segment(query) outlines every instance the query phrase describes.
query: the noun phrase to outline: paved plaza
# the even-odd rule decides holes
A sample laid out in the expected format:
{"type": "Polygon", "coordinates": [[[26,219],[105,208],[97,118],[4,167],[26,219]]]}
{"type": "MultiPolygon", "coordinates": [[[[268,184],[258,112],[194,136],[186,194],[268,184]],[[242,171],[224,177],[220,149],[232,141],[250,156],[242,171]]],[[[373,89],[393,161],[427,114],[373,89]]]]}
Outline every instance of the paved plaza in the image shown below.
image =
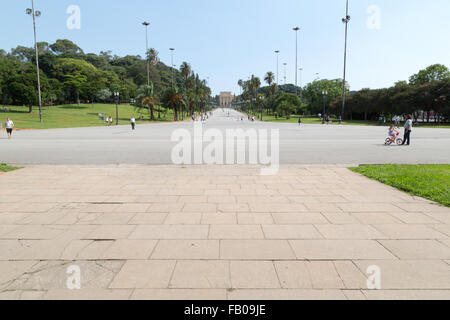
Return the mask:
{"type": "Polygon", "coordinates": [[[411,196],[352,172],[343,166],[283,166],[277,176],[261,176],[259,167],[239,166],[190,167],[121,165],[117,166],[29,166],[20,170],[0,175],[0,299],[313,299],[450,299],[450,210],[423,199],[411,196]],[[74,266],[80,269],[81,290],[67,289],[68,268],[74,266]],[[367,270],[379,269],[381,290],[367,290],[367,270]]]}
{"type": "MultiPolygon", "coordinates": [[[[304,125],[261,122],[238,121],[244,115],[229,109],[219,109],[203,126],[205,131],[209,129],[217,129],[224,134],[227,129],[280,129],[280,164],[354,164],[415,163],[426,164],[447,163],[450,158],[450,130],[434,128],[414,128],[411,148],[394,146],[388,147],[384,146],[389,127],[304,125]]],[[[172,163],[171,152],[176,143],[171,141],[171,134],[178,129],[185,129],[192,133],[194,128],[192,122],[159,124],[139,125],[133,133],[130,126],[40,130],[28,130],[15,132],[12,140],[6,140],[6,134],[0,136],[0,161],[10,164],[23,165],[98,165],[115,164],[167,165],[172,163]]]]}

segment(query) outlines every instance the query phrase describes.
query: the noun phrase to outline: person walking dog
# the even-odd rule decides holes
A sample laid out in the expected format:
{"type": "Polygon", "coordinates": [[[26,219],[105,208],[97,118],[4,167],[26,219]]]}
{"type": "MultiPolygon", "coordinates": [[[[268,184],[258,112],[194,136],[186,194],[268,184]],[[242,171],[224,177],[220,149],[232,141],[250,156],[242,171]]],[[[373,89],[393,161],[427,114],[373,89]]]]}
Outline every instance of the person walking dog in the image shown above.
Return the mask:
{"type": "Polygon", "coordinates": [[[412,132],[413,124],[412,117],[413,116],[409,115],[407,116],[407,120],[404,127],[405,131],[404,138],[402,145],[405,145],[405,143],[409,146],[410,146],[411,132],[412,132]]]}

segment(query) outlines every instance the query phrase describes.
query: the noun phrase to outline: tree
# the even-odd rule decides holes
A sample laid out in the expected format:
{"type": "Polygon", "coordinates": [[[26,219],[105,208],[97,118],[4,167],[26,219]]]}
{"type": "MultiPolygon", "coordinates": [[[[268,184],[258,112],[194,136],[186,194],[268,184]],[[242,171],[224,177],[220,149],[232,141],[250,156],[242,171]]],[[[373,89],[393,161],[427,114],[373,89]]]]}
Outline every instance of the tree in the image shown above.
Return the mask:
{"type": "Polygon", "coordinates": [[[136,107],[140,109],[143,108],[147,108],[149,113],[150,118],[151,122],[155,120],[154,115],[154,110],[155,106],[159,105],[159,99],[157,95],[155,94],[153,85],[152,83],[149,85],[144,85],[139,88],[137,93],[138,95],[136,105],[136,107]]]}
{"type": "Polygon", "coordinates": [[[192,71],[191,67],[187,62],[183,62],[181,66],[180,67],[180,72],[182,77],[184,89],[184,95],[185,103],[186,101],[189,105],[190,113],[191,115],[193,114],[194,104],[194,100],[192,99],[193,95],[188,95],[188,90],[193,86],[194,80],[192,76],[192,71]]]}
{"type": "MultiPolygon", "coordinates": [[[[17,105],[26,105],[29,109],[29,113],[32,113],[32,109],[33,105],[37,104],[38,100],[37,79],[35,71],[31,68],[25,72],[17,74],[8,79],[6,86],[7,93],[12,97],[12,102],[17,105]]],[[[41,79],[41,89],[44,94],[48,89],[48,81],[46,76],[42,74],[41,79]]]]}
{"type": "Polygon", "coordinates": [[[156,66],[158,64],[159,60],[159,52],[153,48],[150,48],[147,52],[147,58],[149,62],[152,66],[156,66]]]}
{"type": "Polygon", "coordinates": [[[337,79],[335,80],[321,80],[312,82],[308,84],[303,92],[303,98],[307,101],[308,109],[311,114],[317,114],[323,112],[323,91],[327,91],[327,103],[341,96],[342,96],[342,80],[337,79]]]}
{"type": "Polygon", "coordinates": [[[21,46],[17,46],[17,47],[11,50],[11,55],[18,58],[18,59],[22,61],[31,62],[33,58],[35,55],[35,50],[32,48],[21,46]]]}
{"type": "Polygon", "coordinates": [[[174,121],[178,121],[178,113],[181,109],[184,104],[183,95],[175,88],[168,88],[165,92],[162,99],[162,103],[164,107],[168,109],[172,109],[174,112],[174,121]]]}
{"type": "Polygon", "coordinates": [[[101,89],[97,92],[96,96],[97,100],[104,102],[110,101],[112,94],[112,92],[108,89],[101,89]]]}
{"type": "Polygon", "coordinates": [[[295,94],[290,93],[280,92],[275,99],[275,112],[276,110],[278,116],[283,116],[287,118],[288,119],[290,119],[291,115],[299,108],[303,105],[299,97],[295,94]]]}
{"type": "Polygon", "coordinates": [[[415,85],[419,85],[435,81],[439,81],[444,80],[450,78],[450,73],[449,69],[445,66],[440,64],[435,64],[430,66],[423,70],[421,70],[416,74],[410,77],[410,84],[415,85]]]}
{"type": "Polygon", "coordinates": [[[84,75],[78,72],[74,73],[76,74],[69,74],[65,75],[65,79],[63,83],[64,87],[68,89],[74,93],[76,97],[76,101],[79,106],[80,104],[80,92],[87,82],[87,76],[84,75]]]}
{"type": "Polygon", "coordinates": [[[58,39],[54,44],[50,45],[50,48],[55,54],[60,55],[72,56],[83,55],[84,53],[82,49],[74,43],[72,41],[65,39],[58,39]]]}

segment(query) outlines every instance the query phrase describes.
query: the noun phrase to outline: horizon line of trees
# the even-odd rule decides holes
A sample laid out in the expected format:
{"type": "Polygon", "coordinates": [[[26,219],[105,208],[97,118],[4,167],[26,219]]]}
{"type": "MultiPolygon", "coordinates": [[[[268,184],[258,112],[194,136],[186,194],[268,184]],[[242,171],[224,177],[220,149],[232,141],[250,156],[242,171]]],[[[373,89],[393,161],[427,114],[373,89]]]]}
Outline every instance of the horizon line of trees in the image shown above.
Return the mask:
{"type": "MultiPolygon", "coordinates": [[[[445,122],[450,120],[450,71],[445,65],[436,64],[428,67],[411,76],[409,81],[399,81],[393,87],[382,89],[364,89],[354,92],[346,91],[346,106],[344,118],[351,120],[377,120],[381,117],[392,119],[396,116],[411,114],[416,121],[420,119],[425,122],[445,122]]],[[[239,80],[238,84],[242,90],[234,103],[239,110],[254,115],[259,114],[261,119],[266,114],[289,118],[293,115],[315,115],[322,114],[325,106],[325,114],[340,116],[342,105],[342,90],[343,84],[342,79],[335,79],[331,80],[325,79],[313,81],[302,88],[291,85],[278,85],[274,83],[275,75],[271,72],[267,72],[264,80],[268,86],[261,87],[261,80],[253,75],[248,81],[239,80]],[[323,92],[328,92],[324,97],[323,92]]]]}
{"type": "MultiPolygon", "coordinates": [[[[208,109],[211,102],[211,90],[207,85],[206,81],[201,79],[191,68],[187,62],[183,62],[179,70],[168,66],[159,60],[158,53],[155,49],[149,49],[146,57],[127,55],[123,57],[113,55],[111,51],[102,51],[98,54],[84,52],[78,45],[67,39],[59,39],[54,43],[38,42],[40,76],[43,106],[51,106],[56,104],[87,103],[104,102],[114,102],[113,92],[120,92],[120,101],[133,102],[138,112],[148,110],[149,117],[154,121],[156,112],[159,116],[170,108],[174,111],[176,121],[180,112],[182,119],[186,113],[208,109]],[[147,82],[147,60],[150,66],[150,83],[147,82]]],[[[30,114],[38,103],[38,97],[35,53],[33,48],[18,46],[7,52],[0,48],[0,103],[4,105],[28,106],[30,114]]]]}

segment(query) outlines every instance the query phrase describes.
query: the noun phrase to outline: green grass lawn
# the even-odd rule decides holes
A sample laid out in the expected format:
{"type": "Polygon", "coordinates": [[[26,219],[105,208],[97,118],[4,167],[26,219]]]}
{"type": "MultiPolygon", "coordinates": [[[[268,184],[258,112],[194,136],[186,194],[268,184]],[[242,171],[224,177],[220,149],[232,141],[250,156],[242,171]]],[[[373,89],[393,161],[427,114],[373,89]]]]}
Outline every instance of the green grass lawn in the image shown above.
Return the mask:
{"type": "MultiPolygon", "coordinates": [[[[289,119],[283,118],[277,118],[274,116],[265,115],[263,119],[268,122],[292,123],[298,123],[299,116],[293,116],[289,119]]],[[[344,121],[341,125],[349,125],[370,126],[379,126],[378,122],[374,121],[355,120],[351,121],[344,121]]],[[[322,120],[316,117],[302,117],[302,124],[322,124],[322,120]]],[[[422,128],[450,128],[450,124],[424,124],[419,126],[422,128]]],[[[339,124],[337,119],[332,119],[333,123],[329,125],[337,125],[339,124]]],[[[387,126],[391,125],[391,123],[386,123],[381,126],[387,126]]],[[[401,127],[404,125],[402,124],[399,126],[401,127]]]]}
{"type": "Polygon", "coordinates": [[[450,165],[366,165],[350,169],[367,177],[381,182],[407,192],[439,203],[450,208],[450,165]]]}
{"type": "Polygon", "coordinates": [[[5,164],[0,164],[0,172],[7,172],[19,169],[20,168],[10,166],[5,164]]]}
{"type": "MultiPolygon", "coordinates": [[[[105,122],[99,120],[98,113],[104,113],[113,117],[115,125],[116,106],[112,104],[94,104],[93,108],[91,104],[81,104],[80,106],[76,105],[62,105],[43,108],[43,118],[44,122],[40,124],[39,117],[39,112],[38,107],[34,107],[32,114],[28,113],[28,108],[22,107],[6,107],[9,111],[5,113],[0,110],[0,119],[3,124],[8,116],[13,120],[16,129],[40,129],[63,128],[99,126],[104,126],[105,122]]],[[[138,124],[150,123],[148,112],[142,111],[143,120],[140,120],[140,114],[136,111],[134,107],[128,104],[123,104],[119,106],[119,123],[122,125],[129,124],[131,116],[135,115],[138,124]]],[[[169,111],[165,116],[161,113],[161,119],[158,119],[158,115],[155,111],[156,122],[162,122],[173,121],[174,117],[173,112],[169,111]]]]}

